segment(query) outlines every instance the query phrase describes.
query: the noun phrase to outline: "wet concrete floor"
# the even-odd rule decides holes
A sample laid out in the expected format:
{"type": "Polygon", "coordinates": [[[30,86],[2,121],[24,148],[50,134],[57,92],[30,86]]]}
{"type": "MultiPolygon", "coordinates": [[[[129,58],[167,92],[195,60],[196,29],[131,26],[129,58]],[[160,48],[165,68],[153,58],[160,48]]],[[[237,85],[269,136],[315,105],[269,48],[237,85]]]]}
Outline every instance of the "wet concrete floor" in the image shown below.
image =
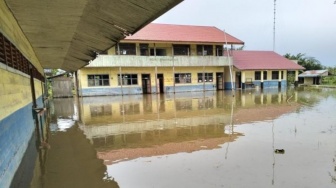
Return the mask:
{"type": "Polygon", "coordinates": [[[196,187],[336,187],[336,90],[300,88],[279,91],[278,89],[266,90],[236,91],[234,98],[230,91],[149,95],[89,97],[78,99],[54,99],[51,104],[50,113],[50,122],[46,135],[50,148],[40,149],[30,186],[39,188],[60,187],[109,187],[136,188],[196,187]]]}

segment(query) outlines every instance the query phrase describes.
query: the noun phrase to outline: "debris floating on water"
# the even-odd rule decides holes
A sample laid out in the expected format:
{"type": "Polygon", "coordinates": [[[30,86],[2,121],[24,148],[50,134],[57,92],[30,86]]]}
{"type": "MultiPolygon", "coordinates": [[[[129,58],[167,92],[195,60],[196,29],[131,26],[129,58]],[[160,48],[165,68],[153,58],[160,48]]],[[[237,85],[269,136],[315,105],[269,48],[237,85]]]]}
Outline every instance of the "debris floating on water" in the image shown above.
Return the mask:
{"type": "Polygon", "coordinates": [[[283,149],[275,149],[274,152],[278,154],[284,154],[285,152],[285,150],[283,149]]]}

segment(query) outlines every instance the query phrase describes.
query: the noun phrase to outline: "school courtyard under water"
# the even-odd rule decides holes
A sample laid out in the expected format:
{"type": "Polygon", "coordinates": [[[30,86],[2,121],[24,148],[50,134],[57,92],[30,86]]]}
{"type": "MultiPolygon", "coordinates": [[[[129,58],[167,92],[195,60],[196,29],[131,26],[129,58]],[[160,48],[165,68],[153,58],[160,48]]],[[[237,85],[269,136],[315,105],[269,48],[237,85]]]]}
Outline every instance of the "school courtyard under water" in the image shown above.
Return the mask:
{"type": "Polygon", "coordinates": [[[157,95],[112,96],[53,99],[49,105],[48,122],[39,134],[33,137],[19,170],[14,179],[12,187],[52,188],[67,187],[145,188],[188,187],[297,187],[336,187],[336,89],[300,88],[295,89],[279,89],[234,91],[234,97],[231,91],[165,94],[157,95]],[[47,142],[41,147],[35,141],[38,135],[47,142]]]}

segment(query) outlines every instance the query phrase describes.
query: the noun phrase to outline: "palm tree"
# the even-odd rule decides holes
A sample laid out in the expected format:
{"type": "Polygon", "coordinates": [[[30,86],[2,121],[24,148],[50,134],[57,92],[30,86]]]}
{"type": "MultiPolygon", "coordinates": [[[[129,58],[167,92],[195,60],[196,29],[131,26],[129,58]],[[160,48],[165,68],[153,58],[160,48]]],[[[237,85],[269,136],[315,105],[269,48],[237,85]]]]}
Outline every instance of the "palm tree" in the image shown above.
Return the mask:
{"type": "Polygon", "coordinates": [[[299,65],[303,66],[306,70],[318,70],[325,69],[325,67],[321,65],[320,61],[313,57],[307,57],[305,54],[301,53],[296,54],[298,55],[293,55],[289,53],[287,53],[283,56],[286,58],[292,60],[297,60],[299,65]]]}

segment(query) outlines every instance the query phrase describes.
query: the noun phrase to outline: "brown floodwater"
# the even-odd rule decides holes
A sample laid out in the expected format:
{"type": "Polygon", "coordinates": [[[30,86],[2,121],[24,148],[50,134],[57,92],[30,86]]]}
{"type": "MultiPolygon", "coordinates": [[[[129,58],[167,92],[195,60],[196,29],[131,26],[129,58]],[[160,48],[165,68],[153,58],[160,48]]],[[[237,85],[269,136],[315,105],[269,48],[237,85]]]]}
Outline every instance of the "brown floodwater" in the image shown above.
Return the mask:
{"type": "Polygon", "coordinates": [[[148,188],[193,187],[191,188],[218,187],[336,187],[336,89],[299,88],[297,89],[236,91],[233,98],[231,91],[227,91],[149,95],[88,97],[77,99],[54,99],[50,105],[50,123],[45,134],[50,147],[39,150],[30,186],[40,188],[65,187],[148,188]]]}

